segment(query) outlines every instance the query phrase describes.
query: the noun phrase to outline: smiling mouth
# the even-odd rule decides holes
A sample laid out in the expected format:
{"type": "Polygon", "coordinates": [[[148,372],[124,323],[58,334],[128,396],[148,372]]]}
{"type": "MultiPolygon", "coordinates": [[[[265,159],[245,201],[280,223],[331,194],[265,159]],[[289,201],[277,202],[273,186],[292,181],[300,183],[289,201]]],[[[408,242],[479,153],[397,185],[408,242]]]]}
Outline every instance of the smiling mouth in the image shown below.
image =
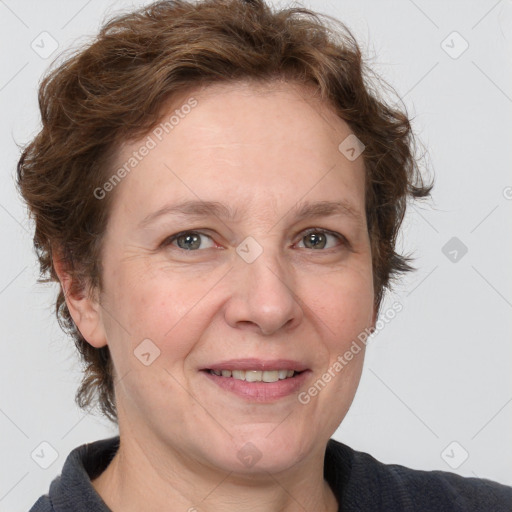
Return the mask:
{"type": "Polygon", "coordinates": [[[263,371],[259,370],[219,370],[207,369],[206,372],[216,376],[249,382],[259,382],[270,383],[293,378],[302,373],[301,371],[288,370],[284,369],[280,370],[263,371]]]}

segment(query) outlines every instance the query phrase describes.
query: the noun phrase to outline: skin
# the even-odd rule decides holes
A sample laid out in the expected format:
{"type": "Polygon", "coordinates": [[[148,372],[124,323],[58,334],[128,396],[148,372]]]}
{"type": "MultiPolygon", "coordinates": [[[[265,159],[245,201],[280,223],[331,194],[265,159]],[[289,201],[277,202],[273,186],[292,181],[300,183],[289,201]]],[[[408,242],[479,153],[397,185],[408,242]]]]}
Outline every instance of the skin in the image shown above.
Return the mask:
{"type": "MultiPolygon", "coordinates": [[[[325,445],[347,413],[356,392],[363,366],[364,348],[307,404],[300,403],[296,393],[270,403],[258,403],[221,389],[199,370],[212,363],[234,358],[287,359],[302,361],[311,370],[301,391],[306,390],[346,351],[358,334],[376,323],[370,244],[364,212],[364,158],[349,161],[337,147],[351,132],[349,126],[305,87],[281,81],[268,86],[247,82],[212,85],[176,99],[164,118],[193,95],[198,104],[117,186],[103,246],[104,288],[99,292],[67,297],[67,305],[84,338],[96,348],[108,344],[114,361],[121,446],[116,457],[92,485],[112,510],[135,511],[337,511],[336,499],[323,477],[325,445]],[[238,218],[167,216],[141,229],[140,221],[163,205],[198,199],[225,202],[237,211],[238,218]],[[348,201],[359,215],[359,220],[341,214],[296,220],[293,209],[301,202],[334,201],[348,201]],[[188,230],[203,232],[200,248],[185,251],[176,241],[160,246],[167,237],[188,230]],[[133,353],[143,339],[150,339],[160,349],[160,356],[146,367],[133,353]],[[264,250],[256,260],[248,264],[235,250],[250,235],[264,250]],[[348,244],[330,234],[318,248],[308,244],[307,228],[323,229],[345,236],[348,244]],[[252,466],[244,465],[237,455],[250,442],[262,457],[252,466]]],[[[145,139],[119,147],[115,164],[120,167],[145,139]]],[[[66,290],[70,279],[56,261],[60,280],[66,290]]]]}

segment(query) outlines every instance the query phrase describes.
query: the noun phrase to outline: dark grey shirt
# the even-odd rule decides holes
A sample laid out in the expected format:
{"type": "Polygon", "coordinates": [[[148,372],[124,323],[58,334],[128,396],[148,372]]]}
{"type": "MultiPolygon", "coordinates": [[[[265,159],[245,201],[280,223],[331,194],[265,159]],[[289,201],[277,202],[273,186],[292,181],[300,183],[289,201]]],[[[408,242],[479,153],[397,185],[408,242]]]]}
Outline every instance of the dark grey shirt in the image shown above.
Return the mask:
{"type": "MultiPolygon", "coordinates": [[[[332,439],[327,444],[324,466],[324,477],[331,487],[340,505],[339,512],[371,512],[375,511],[392,512],[512,512],[512,488],[486,479],[466,478],[449,472],[414,470],[403,466],[383,464],[364,452],[358,452],[343,444],[332,439]]],[[[111,512],[92,486],[91,481],[105,469],[119,448],[119,436],[79,446],[71,452],[65,462],[61,475],[52,482],[48,494],[41,497],[28,512],[111,512]]]]}

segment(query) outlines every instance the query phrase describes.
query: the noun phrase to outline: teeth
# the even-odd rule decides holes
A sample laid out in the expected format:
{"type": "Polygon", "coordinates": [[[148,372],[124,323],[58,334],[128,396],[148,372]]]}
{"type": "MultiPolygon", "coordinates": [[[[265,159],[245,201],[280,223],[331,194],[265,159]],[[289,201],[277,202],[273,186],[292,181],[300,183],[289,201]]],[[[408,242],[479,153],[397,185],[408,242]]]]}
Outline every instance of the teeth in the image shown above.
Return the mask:
{"type": "Polygon", "coordinates": [[[210,370],[210,373],[218,376],[227,377],[231,377],[238,380],[244,380],[248,382],[276,382],[279,380],[283,380],[294,376],[294,370],[272,370],[274,371],[242,370],[210,370]]]}
{"type": "MultiPolygon", "coordinates": [[[[261,371],[246,371],[245,374],[245,380],[248,382],[255,382],[262,381],[262,376],[263,372],[261,371]]],[[[267,373],[269,372],[264,372],[267,373]]]]}
{"type": "Polygon", "coordinates": [[[279,378],[278,371],[263,371],[262,374],[262,378],[263,382],[275,382],[279,380],[279,378]]]}

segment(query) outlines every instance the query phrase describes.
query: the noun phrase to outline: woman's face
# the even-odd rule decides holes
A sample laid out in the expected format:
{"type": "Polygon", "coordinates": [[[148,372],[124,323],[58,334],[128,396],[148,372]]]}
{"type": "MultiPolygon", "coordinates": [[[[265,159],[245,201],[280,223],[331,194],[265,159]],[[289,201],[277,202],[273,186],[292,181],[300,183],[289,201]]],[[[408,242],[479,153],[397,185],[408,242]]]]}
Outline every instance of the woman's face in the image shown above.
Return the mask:
{"type": "Polygon", "coordinates": [[[124,165],[129,171],[112,193],[116,194],[104,241],[103,256],[104,287],[97,327],[87,340],[98,346],[108,342],[114,362],[120,431],[147,444],[210,467],[239,472],[284,470],[322,450],[348,411],[361,376],[364,347],[340,370],[336,364],[360,333],[373,324],[375,310],[370,246],[365,217],[363,158],[347,158],[338,147],[350,133],[348,125],[312,97],[309,90],[283,83],[268,90],[248,84],[214,85],[185,97],[164,115],[164,123],[179,109],[171,123],[156,128],[147,136],[120,149],[112,174],[124,165]],[[287,379],[281,370],[298,370],[303,373],[287,379]],[[331,379],[321,378],[330,369],[331,379]],[[276,382],[250,382],[262,379],[276,382]]]}

